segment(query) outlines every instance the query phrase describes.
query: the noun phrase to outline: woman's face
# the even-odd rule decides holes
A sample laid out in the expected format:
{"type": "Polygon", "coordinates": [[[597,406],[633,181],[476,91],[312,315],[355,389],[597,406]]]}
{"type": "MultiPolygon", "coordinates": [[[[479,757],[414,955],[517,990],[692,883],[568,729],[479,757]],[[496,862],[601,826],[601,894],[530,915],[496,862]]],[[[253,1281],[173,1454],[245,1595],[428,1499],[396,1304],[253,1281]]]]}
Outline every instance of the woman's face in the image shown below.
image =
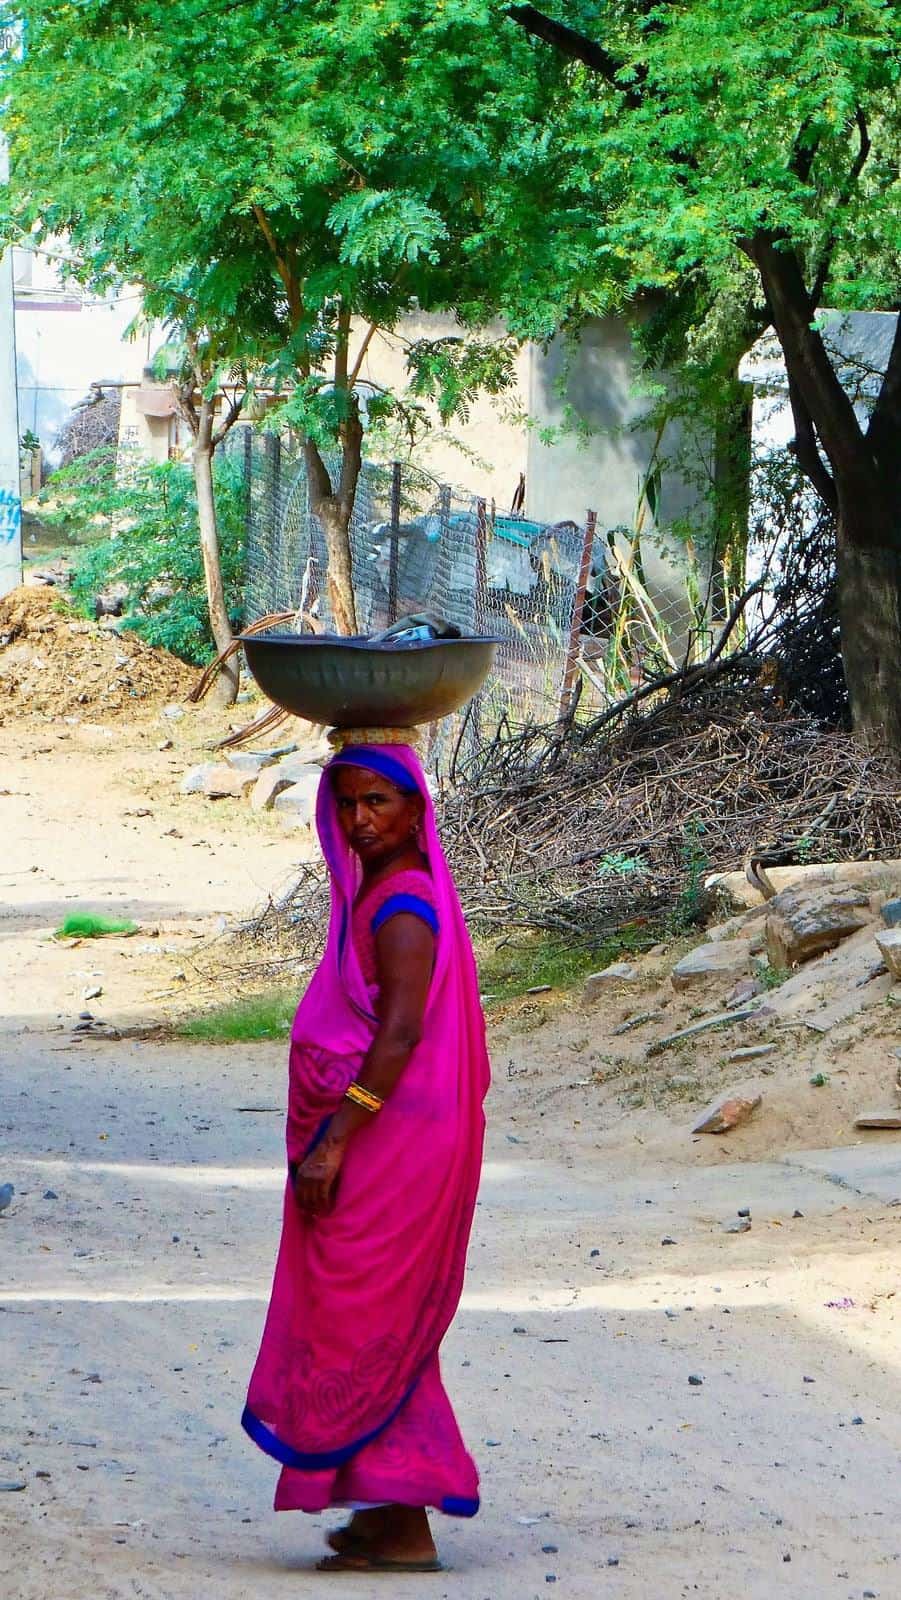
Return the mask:
{"type": "Polygon", "coordinates": [[[422,818],[422,802],[419,795],[403,793],[387,780],[364,768],[346,766],[334,768],[333,781],[339,821],[346,838],[365,866],[377,866],[397,854],[406,846],[413,843],[422,818]]]}

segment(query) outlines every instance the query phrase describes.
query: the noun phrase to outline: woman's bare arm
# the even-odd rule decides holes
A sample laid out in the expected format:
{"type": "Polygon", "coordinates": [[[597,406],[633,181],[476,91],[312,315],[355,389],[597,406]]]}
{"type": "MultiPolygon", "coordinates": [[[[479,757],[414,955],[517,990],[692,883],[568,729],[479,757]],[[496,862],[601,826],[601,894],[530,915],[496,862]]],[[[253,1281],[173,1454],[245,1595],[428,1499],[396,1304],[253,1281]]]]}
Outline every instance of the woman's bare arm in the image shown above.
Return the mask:
{"type": "MultiPolygon", "coordinates": [[[[386,1101],[391,1095],[420,1039],[433,966],[435,939],[430,927],[416,915],[404,912],[391,917],[375,934],[379,995],[379,1025],[356,1078],[359,1083],[386,1101]]],[[[294,1191],[302,1208],[316,1214],[330,1209],[335,1183],[349,1138],[372,1119],[373,1114],[345,1099],[332,1119],[323,1138],[297,1170],[294,1191]]]]}

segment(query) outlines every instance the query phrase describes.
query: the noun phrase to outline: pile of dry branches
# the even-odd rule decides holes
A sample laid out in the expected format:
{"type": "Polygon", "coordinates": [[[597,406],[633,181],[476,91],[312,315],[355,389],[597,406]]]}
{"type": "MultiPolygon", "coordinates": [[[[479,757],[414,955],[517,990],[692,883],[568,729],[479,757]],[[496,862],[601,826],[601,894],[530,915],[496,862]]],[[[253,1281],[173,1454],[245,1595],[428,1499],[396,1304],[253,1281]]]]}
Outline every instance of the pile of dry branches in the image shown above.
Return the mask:
{"type": "Polygon", "coordinates": [[[809,717],[787,714],[763,688],[737,695],[723,680],[668,700],[641,715],[614,724],[580,747],[562,746],[550,762],[506,776],[487,767],[480,781],[462,784],[444,800],[442,829],[467,911],[477,924],[498,935],[516,927],[544,930],[571,942],[597,943],[632,920],[689,922],[703,910],[702,882],[708,873],[739,868],[752,856],[771,861],[857,859],[901,855],[901,773],[887,757],[865,752],[845,733],[821,730],[809,717]]]}
{"type": "Polygon", "coordinates": [[[63,469],[85,454],[107,448],[115,448],[118,441],[122,397],[120,389],[105,390],[102,384],[96,383],[91,386],[88,396],[76,405],[60,430],[55,441],[55,448],[61,452],[59,467],[63,469]]]}
{"type": "MultiPolygon", "coordinates": [[[[712,677],[704,672],[649,707],[633,707],[592,730],[529,729],[519,733],[503,730],[444,787],[437,804],[440,831],[472,928],[500,939],[517,930],[540,931],[570,943],[596,945],[631,923],[653,938],[663,922],[686,925],[703,910],[703,880],[709,872],[740,868],[751,856],[770,861],[830,861],[901,856],[901,772],[885,754],[865,751],[844,732],[824,731],[810,716],[788,712],[765,681],[726,664],[712,677]]],[[[312,957],[321,945],[328,902],[322,869],[309,865],[281,903],[269,907],[255,928],[264,939],[289,924],[299,957],[312,957]]]]}

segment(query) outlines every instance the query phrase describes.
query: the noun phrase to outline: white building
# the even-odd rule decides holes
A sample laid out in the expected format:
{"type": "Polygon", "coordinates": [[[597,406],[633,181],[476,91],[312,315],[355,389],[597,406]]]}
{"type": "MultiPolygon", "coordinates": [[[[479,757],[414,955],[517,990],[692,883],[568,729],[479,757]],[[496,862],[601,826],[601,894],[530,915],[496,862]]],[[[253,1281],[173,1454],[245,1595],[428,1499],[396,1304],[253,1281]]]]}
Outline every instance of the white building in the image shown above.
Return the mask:
{"type": "MultiPolygon", "coordinates": [[[[832,364],[862,423],[866,420],[884,379],[895,333],[897,315],[892,312],[847,312],[831,309],[817,311],[817,322],[832,364]]],[[[795,431],[788,391],[788,383],[783,354],[774,330],[769,327],[755,344],[741,363],[739,377],[754,387],[753,420],[752,425],[755,445],[759,451],[780,450],[789,446],[795,431]]]]}
{"type": "Polygon", "coordinates": [[[65,256],[61,245],[57,251],[14,249],[13,258],[16,324],[17,378],[20,435],[32,433],[40,440],[44,459],[51,468],[59,462],[58,434],[76,406],[87,397],[91,383],[138,384],[150,347],[150,335],[145,332],[132,339],[125,336],[140,311],[140,292],[132,287],[103,298],[89,293],[64,276],[65,256]]]}

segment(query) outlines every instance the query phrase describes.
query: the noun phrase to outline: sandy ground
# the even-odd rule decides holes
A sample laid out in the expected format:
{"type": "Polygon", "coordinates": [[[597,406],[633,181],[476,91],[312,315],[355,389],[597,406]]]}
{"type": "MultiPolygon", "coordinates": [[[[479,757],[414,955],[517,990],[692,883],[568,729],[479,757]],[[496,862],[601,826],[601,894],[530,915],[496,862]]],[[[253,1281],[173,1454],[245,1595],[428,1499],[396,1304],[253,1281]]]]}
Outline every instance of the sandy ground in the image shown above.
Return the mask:
{"type": "MultiPolygon", "coordinates": [[[[484,1512],[473,1524],[439,1520],[446,1574],[403,1581],[403,1592],[462,1600],[532,1600],[553,1591],[568,1597],[837,1600],[901,1595],[901,1541],[894,1512],[901,1425],[897,1309],[901,1141],[890,1133],[862,1146],[850,1127],[856,1101],[885,1083],[893,1025],[887,1006],[824,1041],[779,1029],[758,1119],[726,1140],[690,1140],[694,1103],[731,1077],[725,1054],[743,1035],[647,1063],[648,1031],[612,1032],[630,1012],[661,1007],[676,1026],[697,998],[670,1000],[663,960],[648,965],[639,994],[623,987],[593,1010],[540,997],[507,1008],[491,1025],[495,1064],[488,1157],[463,1306],[445,1347],[446,1376],[483,1475],[484,1512]],[[721,1223],[749,1206],[752,1232],[726,1236],[721,1223]],[[830,1084],[817,1091],[807,1083],[814,1063],[828,1063],[830,1084]]],[[[282,1191],[283,1052],[279,1046],[189,1047],[137,1037],[75,1043],[69,1029],[85,983],[102,981],[104,996],[90,1005],[112,1023],[151,1018],[169,1005],[191,951],[225,917],[245,912],[290,870],[297,843],[226,801],[215,807],[177,797],[177,778],[198,739],[196,723],[170,752],[158,752],[159,726],[107,735],[81,728],[2,730],[4,1023],[0,1044],[0,1177],[18,1190],[0,1225],[0,1590],[5,1600],[197,1600],[287,1596],[326,1583],[311,1572],[328,1521],[272,1514],[273,1467],[243,1437],[237,1423],[267,1297],[282,1191]],[[63,949],[46,936],[67,908],[85,905],[132,914],[143,926],[137,938],[63,949]]],[[[336,1596],[394,1594],[394,1579],[331,1577],[336,1596]]]]}
{"type": "Polygon", "coordinates": [[[250,912],[289,879],[301,846],[272,816],[256,816],[239,800],[210,801],[178,793],[180,779],[190,764],[209,759],[213,738],[222,733],[221,716],[204,708],[174,722],[162,716],[130,726],[94,724],[0,727],[0,938],[8,954],[0,973],[0,1012],[7,1030],[69,1026],[84,1007],[83,990],[101,984],[104,994],[87,1004],[95,1014],[127,1021],[154,1020],[194,977],[190,959],[202,944],[206,948],[225,918],[250,912]],[[51,935],[69,913],[78,910],[131,919],[141,930],[135,937],[59,943],[51,935]]]}

